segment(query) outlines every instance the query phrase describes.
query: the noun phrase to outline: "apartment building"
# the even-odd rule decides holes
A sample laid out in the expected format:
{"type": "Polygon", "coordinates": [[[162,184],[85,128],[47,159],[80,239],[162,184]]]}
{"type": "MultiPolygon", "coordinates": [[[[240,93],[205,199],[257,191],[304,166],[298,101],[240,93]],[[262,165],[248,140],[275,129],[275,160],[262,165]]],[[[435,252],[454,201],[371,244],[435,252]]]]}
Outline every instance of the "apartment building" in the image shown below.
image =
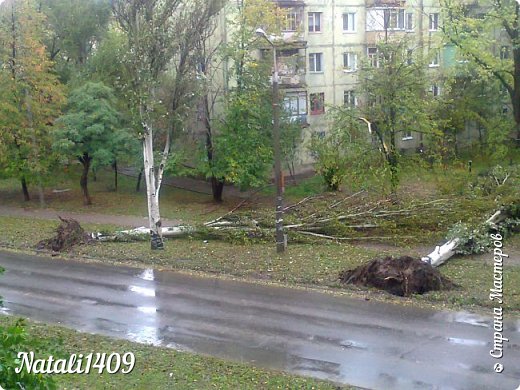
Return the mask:
{"type": "MultiPolygon", "coordinates": [[[[431,82],[430,94],[441,94],[441,86],[437,81],[438,70],[442,68],[443,50],[439,50],[441,17],[439,0],[272,0],[286,10],[286,22],[283,32],[283,44],[277,43],[277,60],[280,86],[284,96],[285,107],[290,111],[292,120],[300,122],[305,128],[305,142],[313,133],[326,134],[330,118],[326,115],[330,107],[340,105],[355,106],[362,103],[362,95],[358,89],[360,68],[363,64],[378,66],[377,41],[388,37],[406,36],[412,43],[410,51],[421,47],[428,59],[431,82]]],[[[417,150],[422,144],[421,134],[408,133],[401,135],[397,141],[399,148],[403,150],[417,150]]],[[[302,149],[300,165],[304,166],[312,161],[312,156],[302,149]]],[[[222,17],[222,23],[226,23],[226,19],[222,17]]]]}

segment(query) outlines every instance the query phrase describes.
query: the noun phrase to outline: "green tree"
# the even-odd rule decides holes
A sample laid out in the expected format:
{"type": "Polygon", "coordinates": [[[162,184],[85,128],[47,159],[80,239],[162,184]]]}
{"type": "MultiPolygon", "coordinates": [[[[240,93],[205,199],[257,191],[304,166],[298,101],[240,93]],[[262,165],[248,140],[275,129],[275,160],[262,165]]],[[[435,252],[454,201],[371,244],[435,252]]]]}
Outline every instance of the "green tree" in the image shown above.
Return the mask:
{"type": "Polygon", "coordinates": [[[53,63],[49,61],[42,39],[44,32],[44,16],[36,10],[34,0],[23,0],[19,1],[6,1],[0,4],[0,62],[4,65],[0,70],[0,79],[2,100],[0,104],[0,137],[7,151],[4,163],[4,169],[7,174],[20,180],[25,200],[29,201],[28,181],[37,181],[40,192],[40,200],[43,204],[42,178],[47,172],[54,159],[53,155],[49,154],[53,121],[58,116],[64,100],[62,87],[53,71],[53,63]]]}
{"type": "Polygon", "coordinates": [[[442,29],[447,40],[456,47],[463,57],[477,65],[484,76],[491,75],[498,80],[509,96],[514,121],[514,125],[509,131],[511,138],[517,140],[517,146],[520,146],[520,4],[515,0],[487,1],[475,1],[470,4],[466,4],[455,0],[442,0],[441,4],[444,11],[444,22],[442,29]]]}
{"type": "Polygon", "coordinates": [[[62,82],[66,82],[77,76],[78,71],[81,71],[106,34],[111,15],[110,0],[94,0],[90,1],[78,0],[38,0],[38,7],[41,12],[46,15],[47,25],[45,41],[50,59],[56,62],[62,82]]]}
{"type": "Polygon", "coordinates": [[[391,193],[395,194],[399,181],[400,154],[397,146],[397,136],[409,131],[420,132],[431,132],[434,127],[431,118],[428,114],[429,108],[429,101],[425,98],[426,84],[425,66],[422,60],[422,53],[410,57],[408,51],[410,43],[406,39],[382,42],[377,45],[378,54],[377,66],[365,66],[360,73],[361,83],[361,89],[366,98],[366,102],[361,108],[361,115],[370,125],[369,129],[372,133],[388,165],[390,176],[391,193]]]}
{"type": "MultiPolygon", "coordinates": [[[[242,0],[230,6],[228,23],[231,33],[230,41],[221,45],[218,51],[211,51],[203,44],[204,77],[207,82],[201,105],[206,136],[203,143],[202,172],[211,180],[214,201],[221,202],[225,182],[243,187],[258,186],[265,183],[270,174],[270,168],[272,164],[272,92],[268,82],[272,64],[272,54],[265,50],[265,59],[255,57],[253,53],[265,48],[266,42],[259,41],[256,31],[260,26],[269,33],[275,35],[279,34],[285,19],[285,12],[274,3],[257,0],[242,0]],[[224,89],[215,87],[215,69],[223,65],[228,71],[224,89]]],[[[280,126],[290,128],[287,121],[280,126]]],[[[286,151],[292,150],[286,142],[286,151]]]]}
{"type": "Polygon", "coordinates": [[[86,84],[74,90],[70,94],[66,113],[57,121],[57,128],[54,135],[54,148],[63,155],[76,157],[83,166],[80,184],[84,198],[84,205],[93,204],[88,189],[88,177],[90,169],[93,165],[102,166],[112,163],[128,149],[133,139],[125,129],[121,128],[120,116],[115,107],[115,98],[110,88],[100,83],[87,82],[86,84]]]}

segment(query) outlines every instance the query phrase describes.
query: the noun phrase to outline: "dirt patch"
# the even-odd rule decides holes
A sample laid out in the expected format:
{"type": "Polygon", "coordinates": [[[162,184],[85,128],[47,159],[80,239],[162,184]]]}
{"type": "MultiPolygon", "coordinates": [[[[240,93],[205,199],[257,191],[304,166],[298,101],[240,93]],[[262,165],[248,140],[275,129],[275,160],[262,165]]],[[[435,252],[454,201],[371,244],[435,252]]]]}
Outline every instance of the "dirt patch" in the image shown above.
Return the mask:
{"type": "Polygon", "coordinates": [[[408,256],[398,257],[399,258],[387,257],[373,260],[352,270],[348,270],[340,272],[339,278],[342,283],[373,287],[384,290],[394,295],[403,296],[409,296],[413,294],[422,294],[434,290],[444,290],[452,288],[456,285],[446,278],[436,269],[426,263],[408,256]]]}
{"type": "Polygon", "coordinates": [[[83,228],[80,226],[79,222],[73,219],[67,219],[60,217],[58,218],[62,221],[56,230],[56,235],[52,238],[40,241],[37,245],[37,249],[41,250],[45,249],[54,251],[55,252],[62,252],[70,250],[74,246],[93,242],[93,240],[89,234],[85,232],[83,228]]]}

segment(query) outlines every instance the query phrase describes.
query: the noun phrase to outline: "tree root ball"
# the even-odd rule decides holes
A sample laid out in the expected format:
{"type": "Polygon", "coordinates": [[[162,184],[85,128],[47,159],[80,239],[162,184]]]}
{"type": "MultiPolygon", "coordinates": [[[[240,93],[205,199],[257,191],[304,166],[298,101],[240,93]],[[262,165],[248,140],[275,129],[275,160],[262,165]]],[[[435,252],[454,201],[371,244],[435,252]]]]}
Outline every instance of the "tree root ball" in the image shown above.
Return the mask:
{"type": "Polygon", "coordinates": [[[394,295],[401,296],[410,296],[413,294],[422,294],[434,290],[447,290],[455,287],[455,284],[445,277],[436,269],[421,260],[406,256],[397,258],[387,257],[373,260],[352,270],[347,270],[340,272],[339,278],[341,283],[373,287],[386,291],[394,295]]]}
{"type": "Polygon", "coordinates": [[[83,228],[80,226],[79,222],[73,219],[66,219],[59,217],[61,221],[60,225],[56,228],[56,235],[52,238],[40,241],[37,245],[37,249],[41,250],[45,249],[54,251],[55,252],[62,252],[70,250],[75,245],[87,244],[93,241],[89,234],[85,232],[83,228]]]}

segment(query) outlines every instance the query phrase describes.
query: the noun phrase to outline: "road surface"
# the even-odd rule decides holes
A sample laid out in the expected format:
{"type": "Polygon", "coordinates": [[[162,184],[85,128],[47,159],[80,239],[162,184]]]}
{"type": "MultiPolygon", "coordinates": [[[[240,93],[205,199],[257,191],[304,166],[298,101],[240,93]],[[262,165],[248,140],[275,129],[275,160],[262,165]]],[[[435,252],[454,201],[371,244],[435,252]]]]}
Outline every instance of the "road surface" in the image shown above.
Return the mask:
{"type": "Polygon", "coordinates": [[[508,319],[503,335],[509,339],[500,362],[506,367],[502,374],[493,373],[494,359],[488,354],[494,343],[491,319],[466,313],[440,312],[336,296],[315,292],[190,276],[169,272],[90,264],[4,252],[0,252],[0,265],[7,269],[0,279],[0,293],[4,298],[4,313],[19,315],[50,323],[57,323],[78,330],[175,348],[315,377],[372,389],[466,389],[470,390],[487,389],[514,390],[520,385],[520,319],[508,319]]]}

